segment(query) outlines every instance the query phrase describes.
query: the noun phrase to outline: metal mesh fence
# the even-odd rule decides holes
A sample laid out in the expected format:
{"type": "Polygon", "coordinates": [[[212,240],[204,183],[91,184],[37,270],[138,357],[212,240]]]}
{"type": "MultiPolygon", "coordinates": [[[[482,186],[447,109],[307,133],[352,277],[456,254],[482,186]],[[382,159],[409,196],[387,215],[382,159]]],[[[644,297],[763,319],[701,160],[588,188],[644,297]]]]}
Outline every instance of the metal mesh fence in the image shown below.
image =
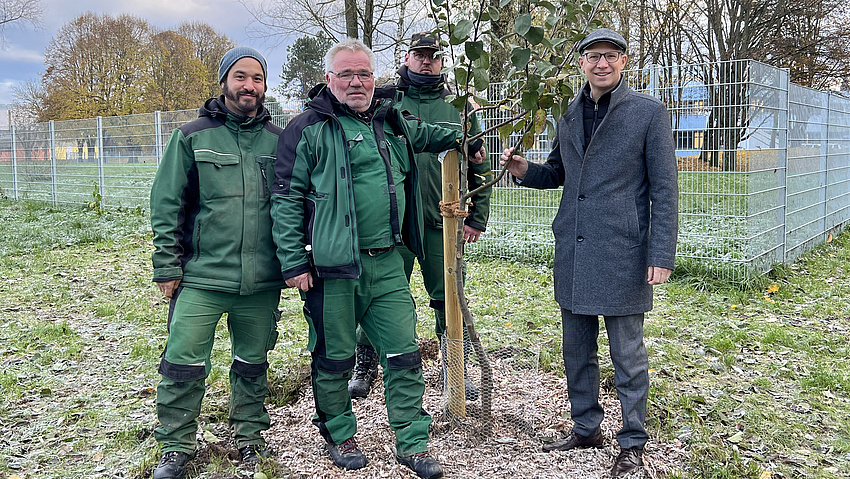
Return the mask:
{"type": "MultiPolygon", "coordinates": [[[[830,233],[845,226],[850,218],[850,99],[790,84],[788,72],[750,60],[721,63],[648,67],[624,72],[631,87],[661,99],[670,110],[679,169],[680,199],[679,265],[708,271],[736,281],[765,272],[775,263],[792,260],[824,240],[830,233]]],[[[149,191],[161,153],[173,129],[197,117],[197,109],[14,126],[0,132],[0,194],[12,198],[77,204],[98,201],[111,206],[147,207],[149,191]]],[[[517,187],[509,179],[493,188],[488,229],[478,242],[467,246],[466,254],[546,263],[552,261],[554,240],[550,229],[562,194],[557,190],[542,191],[517,187]]],[[[274,123],[282,127],[303,109],[303,101],[268,104],[274,123]]],[[[525,154],[531,161],[544,162],[551,148],[547,132],[543,132],[525,154]]],[[[515,139],[502,142],[495,133],[486,138],[492,169],[497,170],[500,152],[515,139]]],[[[491,126],[510,117],[508,112],[496,110],[482,116],[483,125],[491,126]]],[[[491,100],[503,97],[505,86],[493,83],[486,93],[491,100]]],[[[577,91],[583,81],[576,76],[574,86],[577,91]]]]}

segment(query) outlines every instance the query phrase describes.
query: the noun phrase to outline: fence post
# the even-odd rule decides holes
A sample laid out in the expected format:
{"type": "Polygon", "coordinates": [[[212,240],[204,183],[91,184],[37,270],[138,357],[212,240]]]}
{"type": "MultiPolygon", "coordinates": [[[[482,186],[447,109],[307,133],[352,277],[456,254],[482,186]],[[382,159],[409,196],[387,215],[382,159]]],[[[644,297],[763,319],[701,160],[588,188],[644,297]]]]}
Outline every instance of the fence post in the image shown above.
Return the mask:
{"type": "Polygon", "coordinates": [[[19,199],[18,190],[17,157],[16,136],[16,129],[14,124],[10,124],[11,141],[12,157],[12,175],[13,193],[13,197],[16,201],[19,199]]]}
{"type": "Polygon", "coordinates": [[[98,187],[101,198],[101,203],[105,204],[106,193],[105,190],[104,160],[103,139],[103,132],[102,117],[97,115],[96,119],[98,162],[98,187]]]}
{"type": "Polygon", "coordinates": [[[154,111],[155,129],[156,166],[158,167],[160,163],[162,155],[162,138],[161,111],[154,111]]]}
{"type": "Polygon", "coordinates": [[[56,157],[55,132],[54,125],[54,120],[49,120],[49,138],[51,170],[51,177],[52,197],[54,206],[58,203],[58,177],[56,157]]]}
{"type": "Polygon", "coordinates": [[[787,243],[787,239],[788,225],[787,227],[788,212],[787,208],[788,198],[787,178],[788,172],[789,146],[790,142],[789,137],[791,118],[791,94],[790,71],[786,68],[781,68],[779,72],[781,83],[786,92],[785,112],[784,117],[785,121],[781,128],[784,130],[784,142],[781,160],[778,166],[779,168],[778,177],[780,213],[781,217],[779,218],[781,227],[780,249],[782,262],[786,264],[788,260],[787,243]]]}

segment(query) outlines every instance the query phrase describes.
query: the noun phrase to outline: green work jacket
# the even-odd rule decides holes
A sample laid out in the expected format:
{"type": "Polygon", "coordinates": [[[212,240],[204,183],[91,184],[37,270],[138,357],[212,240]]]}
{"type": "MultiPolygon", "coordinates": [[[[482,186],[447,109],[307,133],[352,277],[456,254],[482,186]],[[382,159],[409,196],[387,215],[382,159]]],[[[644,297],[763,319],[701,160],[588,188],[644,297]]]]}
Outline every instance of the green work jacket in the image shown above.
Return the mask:
{"type": "Polygon", "coordinates": [[[247,295],[284,286],[271,234],[270,200],[274,161],[283,130],[272,124],[267,110],[262,108],[255,117],[237,117],[224,108],[224,98],[215,98],[207,101],[200,110],[199,118],[174,130],[167,144],[151,190],[151,220],[154,249],[152,257],[155,283],[181,279],[181,284],[195,288],[247,295]]]}
{"type": "MultiPolygon", "coordinates": [[[[462,131],[461,113],[444,99],[451,94],[443,82],[436,85],[416,86],[410,81],[407,66],[402,66],[398,71],[399,77],[395,86],[404,94],[401,100],[401,108],[417,117],[424,122],[462,131]]],[[[442,178],[441,165],[437,162],[435,153],[423,152],[417,154],[415,159],[419,169],[419,180],[422,199],[425,227],[442,230],[442,219],[439,204],[442,199],[442,178]]],[[[493,188],[489,188],[472,196],[471,203],[468,207],[469,216],[465,219],[465,224],[481,231],[485,231],[489,216],[490,196],[493,188]]],[[[469,162],[467,175],[469,192],[492,178],[492,170],[489,160],[479,164],[469,162]]],[[[475,135],[482,132],[477,117],[473,115],[470,121],[469,135],[475,135]]]]}
{"type": "MultiPolygon", "coordinates": [[[[273,233],[283,277],[287,279],[311,271],[325,278],[358,278],[361,272],[353,183],[349,154],[355,139],[347,139],[338,116],[356,114],[340,103],[324,85],[319,85],[313,90],[306,110],[287,125],[275,165],[275,181],[272,192],[273,233]]],[[[454,130],[426,124],[405,116],[393,98],[385,98],[380,95],[391,96],[396,92],[377,90],[372,107],[366,116],[373,127],[377,144],[387,175],[386,187],[390,194],[390,215],[387,219],[395,246],[405,245],[418,255],[422,256],[422,211],[420,206],[417,166],[410,160],[416,152],[427,151],[437,152],[457,148],[462,137],[454,130]],[[395,193],[392,165],[411,163],[410,171],[404,181],[406,207],[400,216],[395,193]],[[393,157],[408,155],[404,160],[393,157]]]]}

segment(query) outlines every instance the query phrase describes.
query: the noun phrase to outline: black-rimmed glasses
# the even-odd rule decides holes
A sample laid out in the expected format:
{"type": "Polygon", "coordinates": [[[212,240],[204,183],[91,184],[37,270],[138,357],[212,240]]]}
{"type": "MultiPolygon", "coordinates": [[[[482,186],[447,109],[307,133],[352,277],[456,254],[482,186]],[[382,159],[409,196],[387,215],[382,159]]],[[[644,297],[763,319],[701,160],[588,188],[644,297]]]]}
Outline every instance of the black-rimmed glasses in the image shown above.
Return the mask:
{"type": "Polygon", "coordinates": [[[607,63],[613,63],[619,60],[623,53],[623,52],[616,51],[604,52],[606,53],[592,52],[584,53],[583,55],[588,62],[592,64],[597,64],[604,57],[607,63]]]}

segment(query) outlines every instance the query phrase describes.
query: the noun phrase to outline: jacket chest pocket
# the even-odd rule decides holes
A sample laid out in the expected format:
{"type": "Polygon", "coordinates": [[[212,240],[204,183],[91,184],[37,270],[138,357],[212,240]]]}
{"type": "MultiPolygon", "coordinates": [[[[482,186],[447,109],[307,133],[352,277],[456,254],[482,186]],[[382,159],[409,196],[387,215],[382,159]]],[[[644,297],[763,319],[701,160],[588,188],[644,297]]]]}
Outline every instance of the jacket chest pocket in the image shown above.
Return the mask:
{"type": "Polygon", "coordinates": [[[275,156],[265,155],[261,155],[254,158],[258,164],[260,185],[259,188],[259,193],[261,198],[269,198],[271,190],[273,186],[274,178],[274,168],[275,156]]]}
{"type": "Polygon", "coordinates": [[[212,199],[239,196],[244,194],[241,168],[239,156],[234,154],[221,153],[210,150],[195,150],[195,162],[198,172],[200,196],[204,199],[212,199]]]}

